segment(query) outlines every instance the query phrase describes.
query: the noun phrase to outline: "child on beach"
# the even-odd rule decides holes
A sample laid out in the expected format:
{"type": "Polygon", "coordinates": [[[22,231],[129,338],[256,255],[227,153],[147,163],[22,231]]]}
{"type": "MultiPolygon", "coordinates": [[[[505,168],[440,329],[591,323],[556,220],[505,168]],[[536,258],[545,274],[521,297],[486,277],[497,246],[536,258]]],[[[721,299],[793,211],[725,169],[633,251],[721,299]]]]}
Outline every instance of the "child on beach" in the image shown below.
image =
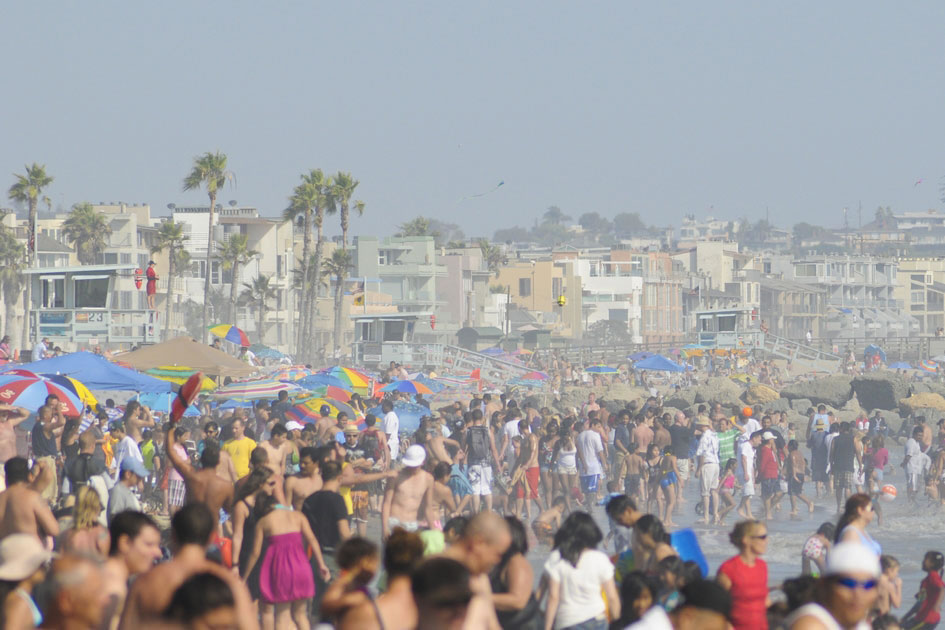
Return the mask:
{"type": "Polygon", "coordinates": [[[876,616],[881,616],[890,613],[892,609],[897,608],[901,605],[901,598],[902,580],[899,576],[900,564],[895,557],[888,555],[882,555],[880,561],[882,572],[879,581],[877,593],[877,600],[875,608],[876,616]]]}
{"type": "Polygon", "coordinates": [[[566,498],[562,495],[558,495],[553,500],[550,508],[542,512],[532,523],[532,529],[539,543],[551,545],[553,541],[553,535],[560,525],[567,503],[566,498]]]}
{"type": "Polygon", "coordinates": [[[942,573],[945,566],[945,557],[942,553],[935,551],[928,551],[923,559],[922,568],[926,572],[926,576],[921,583],[916,598],[918,600],[911,610],[902,618],[902,626],[911,630],[930,630],[938,625],[941,618],[940,610],[945,592],[945,584],[942,579],[942,573]]]}
{"type": "Polygon", "coordinates": [[[646,487],[644,482],[645,472],[645,463],[643,458],[638,452],[638,448],[636,443],[630,443],[628,450],[628,454],[624,459],[623,479],[626,494],[642,505],[646,505],[646,487]]]}
{"type": "Polygon", "coordinates": [[[724,469],[721,474],[718,489],[720,504],[716,520],[714,525],[721,525],[728,512],[735,508],[736,502],[733,496],[736,485],[736,476],[735,474],[737,463],[734,458],[729,458],[726,463],[724,469]]]}
{"type": "Polygon", "coordinates": [[[428,525],[433,529],[442,530],[442,524],[457,513],[457,508],[453,494],[449,484],[451,476],[452,468],[451,464],[444,462],[438,462],[434,468],[433,474],[434,478],[433,499],[433,511],[438,520],[428,525]]]}
{"type": "Polygon", "coordinates": [[[321,614],[327,617],[339,617],[345,612],[360,604],[370,600],[368,586],[376,575],[381,561],[378,546],[373,542],[360,537],[354,537],[345,541],[338,547],[335,558],[340,571],[338,578],[328,586],[321,603],[321,614]]]}

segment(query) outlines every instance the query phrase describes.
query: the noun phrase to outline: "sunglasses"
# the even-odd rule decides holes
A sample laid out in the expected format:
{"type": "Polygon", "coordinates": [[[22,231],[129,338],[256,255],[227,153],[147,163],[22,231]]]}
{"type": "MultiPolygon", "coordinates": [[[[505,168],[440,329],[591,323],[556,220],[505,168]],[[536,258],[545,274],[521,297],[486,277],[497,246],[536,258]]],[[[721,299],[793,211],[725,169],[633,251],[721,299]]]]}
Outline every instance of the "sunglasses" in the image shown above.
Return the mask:
{"type": "Polygon", "coordinates": [[[757,535],[751,536],[752,539],[765,540],[769,537],[766,533],[761,535],[757,535]]]}
{"type": "Polygon", "coordinates": [[[878,582],[876,579],[871,579],[861,582],[849,577],[838,577],[833,579],[835,583],[848,589],[855,589],[858,587],[868,591],[873,589],[877,586],[878,582]]]}

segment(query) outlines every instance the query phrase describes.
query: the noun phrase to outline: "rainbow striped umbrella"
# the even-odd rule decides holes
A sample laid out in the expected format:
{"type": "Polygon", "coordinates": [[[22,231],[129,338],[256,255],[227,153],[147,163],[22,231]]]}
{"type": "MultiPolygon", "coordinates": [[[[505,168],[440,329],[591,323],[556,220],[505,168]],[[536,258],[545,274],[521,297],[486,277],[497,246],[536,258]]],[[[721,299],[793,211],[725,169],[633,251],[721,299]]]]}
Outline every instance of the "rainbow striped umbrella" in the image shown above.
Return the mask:
{"type": "Polygon", "coordinates": [[[545,380],[549,378],[548,374],[544,372],[540,371],[531,371],[519,378],[525,380],[545,380]]]}
{"type": "Polygon", "coordinates": [[[244,401],[276,398],[280,392],[285,391],[291,395],[303,391],[297,384],[268,380],[266,381],[242,382],[235,382],[217,389],[212,395],[214,399],[219,400],[232,399],[244,401]]]}
{"type": "Polygon", "coordinates": [[[249,339],[245,332],[233,325],[225,324],[220,324],[209,327],[210,333],[217,337],[244,347],[249,347],[250,343],[249,339]]]}
{"type": "Polygon", "coordinates": [[[13,374],[33,378],[44,378],[60,385],[72,391],[81,401],[84,405],[94,407],[98,404],[98,401],[88,388],[78,380],[68,376],[57,374],[38,374],[28,370],[22,369],[12,369],[4,373],[9,374],[13,374]]]}
{"type": "Polygon", "coordinates": [[[45,400],[48,395],[53,394],[59,398],[64,414],[70,416],[79,416],[84,408],[82,401],[72,388],[43,377],[36,375],[28,376],[23,374],[8,373],[0,375],[0,402],[25,408],[33,413],[45,404],[45,400]]]}
{"type": "Polygon", "coordinates": [[[937,362],[930,360],[923,360],[919,362],[918,366],[920,370],[931,373],[937,373],[937,362]]]}
{"type": "Polygon", "coordinates": [[[364,388],[368,387],[370,381],[370,377],[363,373],[350,368],[336,366],[319,371],[318,374],[323,374],[335,377],[347,385],[353,387],[360,388],[364,388]]]}
{"type": "Polygon", "coordinates": [[[267,375],[266,379],[277,381],[289,381],[294,382],[316,374],[315,370],[301,366],[291,366],[287,367],[282,367],[267,375]]]}
{"type": "Polygon", "coordinates": [[[313,396],[333,399],[343,402],[347,402],[351,400],[352,393],[346,389],[330,385],[322,385],[310,389],[310,391],[313,396]]]}
{"type": "Polygon", "coordinates": [[[381,388],[381,392],[400,392],[418,394],[432,394],[433,392],[429,387],[417,381],[405,380],[395,381],[381,388]]]}
{"type": "Polygon", "coordinates": [[[331,416],[336,416],[340,412],[345,412],[349,418],[361,418],[361,414],[348,404],[341,401],[329,398],[317,397],[309,397],[296,402],[297,403],[286,412],[286,420],[295,420],[304,423],[312,423],[317,421],[321,417],[320,410],[323,405],[328,405],[331,416]]]}

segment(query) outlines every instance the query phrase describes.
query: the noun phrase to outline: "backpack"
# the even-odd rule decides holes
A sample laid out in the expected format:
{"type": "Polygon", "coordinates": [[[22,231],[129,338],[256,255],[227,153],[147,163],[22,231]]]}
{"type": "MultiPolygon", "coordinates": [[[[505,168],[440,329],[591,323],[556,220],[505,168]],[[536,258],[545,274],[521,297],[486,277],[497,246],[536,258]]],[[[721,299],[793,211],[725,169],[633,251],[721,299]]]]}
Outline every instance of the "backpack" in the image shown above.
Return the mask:
{"type": "Polygon", "coordinates": [[[359,445],[369,457],[373,458],[376,462],[380,461],[382,454],[378,433],[376,429],[364,430],[359,439],[359,445]]]}
{"type": "Polygon", "coordinates": [[[484,426],[478,425],[467,427],[467,436],[466,440],[467,446],[467,455],[468,463],[475,465],[489,461],[490,457],[490,449],[488,429],[484,426]]]}

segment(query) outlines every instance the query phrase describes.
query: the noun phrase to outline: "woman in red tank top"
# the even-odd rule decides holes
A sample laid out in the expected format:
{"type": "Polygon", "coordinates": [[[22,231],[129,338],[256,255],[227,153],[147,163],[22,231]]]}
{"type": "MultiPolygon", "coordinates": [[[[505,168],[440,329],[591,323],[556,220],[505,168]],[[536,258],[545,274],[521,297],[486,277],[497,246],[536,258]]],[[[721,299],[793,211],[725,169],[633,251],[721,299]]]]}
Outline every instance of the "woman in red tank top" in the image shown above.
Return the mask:
{"type": "Polygon", "coordinates": [[[754,520],[737,522],[730,536],[730,540],[738,549],[740,553],[721,564],[718,573],[718,583],[731,592],[732,600],[731,620],[734,630],[767,630],[768,626],[766,614],[768,603],[767,566],[760,556],[767,551],[767,529],[764,523],[754,520]]]}

